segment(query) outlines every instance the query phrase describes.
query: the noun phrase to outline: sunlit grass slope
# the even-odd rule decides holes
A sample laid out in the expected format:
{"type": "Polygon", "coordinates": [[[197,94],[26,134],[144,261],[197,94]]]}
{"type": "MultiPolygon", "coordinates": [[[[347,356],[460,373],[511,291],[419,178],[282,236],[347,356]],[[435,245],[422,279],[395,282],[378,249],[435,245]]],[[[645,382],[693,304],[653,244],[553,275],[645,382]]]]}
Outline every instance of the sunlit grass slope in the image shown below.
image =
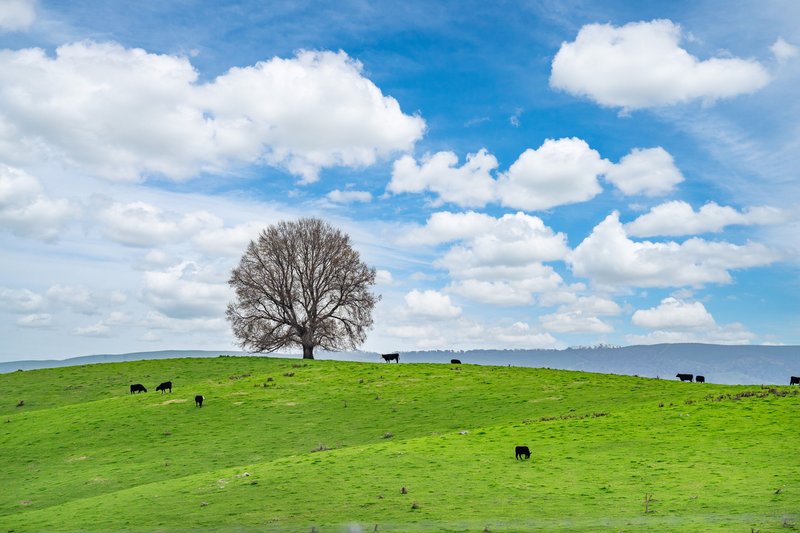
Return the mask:
{"type": "Polygon", "coordinates": [[[783,531],[800,527],[800,394],[788,387],[724,386],[541,369],[420,364],[374,364],[258,358],[221,357],[216,359],[179,359],[95,365],[0,374],[0,531],[186,531],[190,530],[285,531],[527,531],[537,530],[614,531],[783,531]],[[525,443],[534,452],[531,461],[516,461],[513,447],[525,443]],[[170,379],[174,384],[173,394],[155,393],[156,384],[170,379]],[[129,395],[130,383],[144,383],[149,393],[129,395]],[[193,404],[196,393],[207,398],[201,409],[193,404]]]}

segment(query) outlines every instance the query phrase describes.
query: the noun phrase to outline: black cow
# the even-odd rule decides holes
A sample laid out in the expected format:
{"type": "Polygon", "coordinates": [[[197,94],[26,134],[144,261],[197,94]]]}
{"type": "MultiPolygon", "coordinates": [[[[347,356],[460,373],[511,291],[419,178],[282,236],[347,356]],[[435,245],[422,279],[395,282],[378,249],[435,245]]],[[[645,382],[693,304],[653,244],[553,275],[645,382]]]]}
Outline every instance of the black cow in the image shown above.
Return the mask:
{"type": "Polygon", "coordinates": [[[531,453],[527,446],[516,446],[515,451],[515,456],[517,460],[522,459],[530,459],[531,453]]]}
{"type": "Polygon", "coordinates": [[[696,375],[698,376],[695,376],[695,382],[700,383],[705,383],[705,379],[704,376],[700,375],[696,375]]]}
{"type": "Polygon", "coordinates": [[[796,376],[790,376],[790,385],[800,385],[800,377],[796,376]]]}
{"type": "Polygon", "coordinates": [[[450,363],[453,364],[461,364],[461,361],[458,359],[451,359],[450,363]]]}
{"type": "Polygon", "coordinates": [[[198,407],[202,407],[203,399],[204,401],[204,396],[200,395],[196,395],[195,398],[196,406],[198,407]]]}
{"type": "Polygon", "coordinates": [[[131,384],[130,387],[130,394],[142,392],[147,392],[147,389],[141,384],[131,384]]]}
{"type": "Polygon", "coordinates": [[[167,381],[160,384],[156,389],[156,391],[161,391],[163,395],[163,393],[168,389],[171,394],[172,385],[171,381],[167,381]]]}
{"type": "Polygon", "coordinates": [[[682,381],[687,381],[692,382],[693,380],[693,374],[685,374],[679,373],[675,375],[678,378],[682,381]]]}
{"type": "Polygon", "coordinates": [[[399,363],[399,353],[390,353],[388,354],[383,354],[381,355],[385,362],[389,362],[394,361],[398,363],[399,363]]]}

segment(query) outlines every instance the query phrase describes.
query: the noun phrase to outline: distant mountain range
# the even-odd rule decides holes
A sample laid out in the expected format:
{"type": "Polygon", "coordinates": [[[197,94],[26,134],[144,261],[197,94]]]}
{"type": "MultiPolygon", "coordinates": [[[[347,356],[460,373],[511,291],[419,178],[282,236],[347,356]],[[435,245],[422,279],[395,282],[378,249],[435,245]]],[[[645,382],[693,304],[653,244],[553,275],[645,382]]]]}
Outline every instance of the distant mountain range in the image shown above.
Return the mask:
{"type": "MultiPolygon", "coordinates": [[[[673,379],[678,372],[704,375],[707,382],[729,384],[788,384],[790,376],[800,376],[800,346],[724,345],[683,343],[614,347],[608,346],[569,348],[564,350],[474,350],[453,351],[445,350],[401,352],[400,363],[449,363],[451,359],[458,359],[464,364],[471,364],[536,367],[673,379]]],[[[91,355],[61,360],[36,360],[0,362],[0,373],[45,368],[101,363],[187,357],[216,357],[220,355],[244,356],[253,354],[237,351],[170,350],[162,351],[91,355]]],[[[376,352],[330,352],[320,351],[315,355],[319,359],[327,359],[378,363],[385,364],[376,352]]],[[[272,357],[301,357],[295,354],[267,354],[272,357]]]]}

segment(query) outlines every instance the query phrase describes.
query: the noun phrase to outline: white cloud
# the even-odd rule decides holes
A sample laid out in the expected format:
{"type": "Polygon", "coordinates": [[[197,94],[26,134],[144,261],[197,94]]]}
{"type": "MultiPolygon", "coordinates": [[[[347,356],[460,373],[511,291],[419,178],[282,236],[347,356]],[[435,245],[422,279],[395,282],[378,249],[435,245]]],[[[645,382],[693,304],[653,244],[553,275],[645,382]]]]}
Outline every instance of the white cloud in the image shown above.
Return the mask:
{"type": "Polygon", "coordinates": [[[629,239],[619,220],[619,214],[614,212],[594,228],[592,232],[571,254],[568,261],[575,275],[590,278],[595,283],[602,286],[659,287],[701,286],[708,283],[728,283],[732,280],[728,270],[768,265],[778,259],[778,255],[764,245],[750,242],[742,246],[724,242],[709,242],[695,237],[682,243],[670,242],[636,242],[629,239]]]}
{"type": "Polygon", "coordinates": [[[186,240],[191,236],[206,230],[220,230],[224,221],[208,212],[194,212],[183,215],[164,211],[157,207],[140,201],[127,203],[113,203],[99,209],[95,216],[103,233],[110,239],[125,245],[143,247],[153,247],[186,240]]]}
{"type": "Polygon", "coordinates": [[[481,207],[495,198],[495,183],[491,173],[498,165],[497,159],[482,148],[478,153],[468,154],[467,161],[458,168],[458,158],[454,152],[440,152],[424,157],[420,166],[413,157],[407,155],[394,162],[391,180],[386,191],[397,194],[406,192],[419,193],[430,191],[438,195],[433,205],[440,205],[445,202],[449,202],[468,207],[481,207]]]}
{"type": "Polygon", "coordinates": [[[617,27],[610,24],[591,24],[583,26],[573,42],[564,42],[553,60],[550,81],[551,86],[578,96],[585,96],[604,106],[634,109],[682,103],[695,99],[715,100],[754,92],[765,86],[770,80],[769,74],[761,64],[751,59],[723,58],[699,59],[680,47],[682,28],[669,20],[654,20],[649,22],[636,22],[617,27]]]}
{"type": "Polygon", "coordinates": [[[494,327],[489,329],[488,336],[490,343],[495,346],[499,344],[501,347],[523,349],[535,349],[554,348],[557,344],[557,340],[548,333],[533,330],[530,325],[524,322],[516,322],[509,327],[494,327]]]}
{"type": "Polygon", "coordinates": [[[252,221],[226,228],[206,228],[195,234],[192,240],[197,249],[210,256],[227,256],[234,257],[241,256],[245,251],[251,240],[257,239],[259,233],[269,225],[264,222],[252,221]]]}
{"type": "Polygon", "coordinates": [[[186,57],[154,54],[113,43],[79,42],[58,47],[53,58],[40,49],[0,51],[0,156],[9,161],[31,161],[49,157],[111,180],[138,180],[152,173],[183,180],[204,171],[221,173],[243,164],[263,163],[284,168],[308,182],[316,181],[320,169],[336,166],[363,167],[395,152],[409,150],[423,134],[426,125],[420,117],[403,114],[398,103],[363,76],[363,66],[343,53],[301,51],[292,59],[273,58],[250,67],[232,69],[207,83],[198,83],[198,73],[186,57]]]}
{"type": "MultiPolygon", "coordinates": [[[[602,176],[627,195],[642,194],[648,196],[662,195],[673,190],[683,179],[670,154],[662,148],[635,148],[618,163],[614,164],[603,158],[583,140],[574,138],[546,139],[538,149],[526,149],[509,168],[495,179],[492,174],[498,167],[497,159],[483,149],[476,154],[469,154],[465,164],[457,168],[458,158],[453,152],[440,152],[425,157],[420,166],[410,154],[394,162],[392,179],[386,190],[391,193],[417,193],[430,192],[436,195],[431,205],[437,206],[447,202],[466,207],[481,207],[495,202],[505,206],[529,211],[550,209],[557,206],[589,201],[603,191],[598,179],[602,176]]],[[[481,227],[485,223],[485,216],[471,212],[459,214],[440,214],[438,220],[433,218],[428,223],[428,231],[433,233],[435,223],[442,234],[442,241],[455,238],[462,232],[481,227]],[[456,227],[448,234],[447,230],[461,222],[470,223],[467,228],[456,227]]],[[[419,237],[413,233],[404,238],[410,242],[419,237]]]]}
{"type": "Polygon", "coordinates": [[[454,283],[448,286],[448,290],[466,298],[482,303],[493,305],[506,306],[527,305],[533,303],[533,296],[530,290],[522,290],[519,286],[505,281],[487,281],[475,279],[466,279],[454,283]]]}
{"type": "Polygon", "coordinates": [[[631,235],[640,237],[659,236],[676,236],[696,234],[711,232],[720,232],[728,225],[778,224],[787,220],[786,213],[779,209],[765,206],[749,208],[741,212],[731,207],[721,206],[711,201],[695,212],[689,203],[681,201],[670,201],[654,207],[647,213],[625,225],[626,231],[631,235]]]}
{"type": "Polygon", "coordinates": [[[546,330],[561,333],[607,333],[613,331],[612,327],[595,316],[587,315],[581,311],[577,311],[559,312],[541,316],[540,321],[542,325],[546,330]]]}
{"type": "Polygon", "coordinates": [[[101,321],[97,323],[82,327],[77,327],[72,330],[72,334],[77,336],[96,337],[108,337],[112,336],[111,328],[110,328],[101,321]]]}
{"type": "Polygon", "coordinates": [[[446,319],[458,317],[461,313],[462,309],[451,302],[449,296],[434,290],[424,290],[426,291],[413,290],[405,295],[405,301],[409,311],[413,316],[424,317],[431,319],[446,319]]]}
{"type": "Polygon", "coordinates": [[[732,323],[722,326],[717,325],[710,328],[702,328],[694,330],[658,330],[642,335],[629,334],[625,338],[627,343],[632,344],[691,343],[704,343],[738,345],[749,344],[757,337],[743,325],[739,323],[732,323]]]}
{"type": "Polygon", "coordinates": [[[611,166],[607,171],[605,177],[606,181],[612,183],[626,195],[642,194],[646,196],[658,196],[671,192],[677,184],[684,180],[671,155],[661,147],[645,149],[635,148],[617,164],[611,166]]]}
{"type": "Polygon", "coordinates": [[[36,17],[35,0],[3,0],[0,3],[0,32],[5,32],[27,30],[33,23],[36,17]]]}
{"type": "Polygon", "coordinates": [[[537,262],[563,259],[569,251],[566,242],[566,236],[562,233],[556,233],[537,217],[520,212],[514,214],[507,214],[495,220],[493,227],[449,249],[443,257],[435,262],[435,266],[448,269],[452,274],[458,276],[473,269],[483,267],[518,267],[537,262]]]}
{"type": "Polygon", "coordinates": [[[328,193],[326,197],[332,202],[342,204],[347,204],[357,202],[370,202],[372,199],[372,195],[369,191],[347,190],[343,191],[336,189],[328,193]]]}
{"type": "Polygon", "coordinates": [[[165,271],[148,271],[144,273],[144,281],[141,296],[142,301],[150,305],[161,313],[171,318],[183,319],[188,318],[204,318],[216,316],[224,316],[224,310],[232,295],[226,284],[212,281],[208,281],[209,273],[201,271],[194,262],[183,262],[178,265],[169,268],[165,271]]]}
{"type": "Polygon", "coordinates": [[[472,211],[461,213],[445,212],[434,212],[429,218],[424,226],[417,226],[405,229],[397,241],[402,244],[423,244],[434,245],[452,241],[470,238],[480,235],[490,230],[497,225],[497,219],[489,215],[472,211]]]}
{"type": "Polygon", "coordinates": [[[13,289],[4,287],[0,287],[0,308],[17,313],[28,313],[40,310],[45,307],[45,299],[41,295],[27,289],[13,289]]]}
{"type": "Polygon", "coordinates": [[[797,56],[798,54],[798,48],[795,46],[788,43],[782,38],[778,38],[774,44],[770,48],[777,60],[781,63],[783,63],[797,56]]]}
{"type": "Polygon", "coordinates": [[[390,286],[394,284],[394,280],[391,272],[387,270],[377,269],[376,272],[376,284],[384,286],[390,286]]]}
{"type": "Polygon", "coordinates": [[[520,155],[516,162],[499,179],[497,185],[501,203],[505,206],[529,210],[547,209],[555,206],[586,201],[600,193],[602,189],[597,180],[599,175],[607,171],[611,164],[604,159],[583,140],[576,138],[564,138],[562,139],[548,139],[536,150],[528,149],[520,155]]]}
{"type": "Polygon", "coordinates": [[[28,328],[49,328],[53,322],[51,313],[37,313],[35,314],[25,315],[17,320],[17,325],[28,328]]]}
{"type": "Polygon", "coordinates": [[[98,313],[102,304],[108,301],[106,298],[92,292],[84,286],[76,285],[63,285],[57,284],[49,288],[46,293],[47,300],[53,305],[58,305],[69,309],[74,312],[89,315],[98,313]]]}
{"type": "Polygon", "coordinates": [[[669,297],[662,300],[657,307],[637,310],[632,317],[632,323],[637,326],[652,329],[672,330],[679,329],[708,328],[717,326],[714,319],[701,302],[687,302],[673,297],[669,297]]]}
{"type": "Polygon", "coordinates": [[[79,207],[65,199],[52,199],[43,194],[42,186],[35,177],[22,170],[0,163],[0,225],[17,235],[49,241],[55,240],[62,232],[66,223],[80,213],[79,207]]]}

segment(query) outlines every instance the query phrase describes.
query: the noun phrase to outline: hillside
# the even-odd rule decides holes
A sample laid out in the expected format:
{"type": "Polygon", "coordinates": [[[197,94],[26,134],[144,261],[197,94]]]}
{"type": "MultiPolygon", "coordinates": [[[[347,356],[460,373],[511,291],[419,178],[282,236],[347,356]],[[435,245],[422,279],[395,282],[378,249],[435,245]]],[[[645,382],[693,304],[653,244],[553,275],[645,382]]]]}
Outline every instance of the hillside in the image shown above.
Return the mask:
{"type": "Polygon", "coordinates": [[[362,363],[246,357],[219,357],[198,359],[170,359],[67,367],[0,374],[0,484],[0,527],[4,531],[184,531],[188,530],[287,531],[487,531],[575,530],[727,531],[732,530],[786,531],[800,524],[800,457],[797,453],[800,401],[799,387],[728,386],[545,369],[467,365],[362,363]],[[527,444],[534,453],[530,461],[516,461],[513,447],[527,444]],[[155,393],[155,385],[171,378],[173,394],[155,393]],[[143,383],[150,392],[129,395],[130,383],[143,383]],[[202,409],[193,404],[196,393],[206,396],[202,409]]]}
{"type": "MultiPolygon", "coordinates": [[[[705,375],[707,382],[726,384],[788,384],[790,375],[800,375],[800,346],[728,345],[675,343],[653,345],[582,347],[561,350],[547,349],[483,350],[450,351],[446,350],[402,351],[402,361],[413,362],[447,363],[454,357],[465,363],[486,365],[535,367],[655,377],[671,379],[679,372],[705,375]]],[[[238,351],[164,350],[163,351],[92,355],[58,360],[0,362],[0,373],[43,368],[99,363],[187,357],[215,357],[221,354],[236,355],[249,355],[238,351]]],[[[372,352],[331,352],[319,351],[316,355],[318,359],[366,362],[380,362],[379,354],[372,352]]],[[[291,357],[284,354],[269,354],[270,357],[291,357]]]]}

